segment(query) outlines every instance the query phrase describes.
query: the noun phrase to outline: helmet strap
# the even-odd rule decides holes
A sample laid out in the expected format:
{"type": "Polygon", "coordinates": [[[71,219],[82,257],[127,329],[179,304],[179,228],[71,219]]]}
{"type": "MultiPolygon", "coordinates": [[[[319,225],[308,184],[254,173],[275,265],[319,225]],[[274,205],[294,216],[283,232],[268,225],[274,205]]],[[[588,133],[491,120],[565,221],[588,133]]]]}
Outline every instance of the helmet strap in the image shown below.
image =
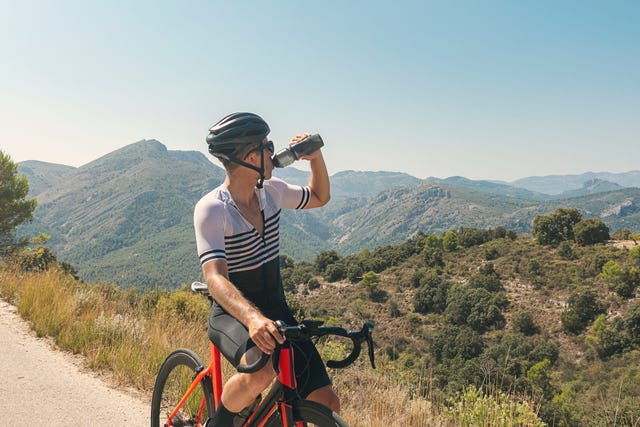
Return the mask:
{"type": "Polygon", "coordinates": [[[259,173],[260,179],[256,185],[258,189],[263,187],[263,183],[265,179],[264,174],[264,150],[260,150],[261,161],[261,165],[259,168],[234,156],[228,156],[228,160],[232,162],[248,168],[253,170],[259,173]]]}

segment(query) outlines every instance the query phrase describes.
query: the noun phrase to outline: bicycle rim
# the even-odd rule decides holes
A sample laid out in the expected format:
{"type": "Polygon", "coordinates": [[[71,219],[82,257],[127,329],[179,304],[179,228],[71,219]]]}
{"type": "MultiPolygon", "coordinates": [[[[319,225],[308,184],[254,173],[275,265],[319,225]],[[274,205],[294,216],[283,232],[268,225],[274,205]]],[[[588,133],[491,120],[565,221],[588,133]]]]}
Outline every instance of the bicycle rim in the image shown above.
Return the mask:
{"type": "MultiPolygon", "coordinates": [[[[312,401],[305,400],[295,404],[293,409],[294,421],[305,427],[310,427],[314,426],[321,427],[348,427],[348,425],[340,416],[323,405],[312,401]]],[[[269,418],[265,424],[266,427],[282,427],[281,415],[279,411],[275,411],[269,418]]]]}
{"type": "MultiPolygon", "coordinates": [[[[199,368],[204,366],[199,357],[191,351],[186,349],[181,349],[173,352],[165,360],[157,375],[152,398],[151,419],[151,427],[162,427],[167,425],[168,417],[188,390],[199,368]]],[[[203,423],[214,411],[212,387],[210,379],[201,381],[199,385],[193,392],[178,413],[172,419],[171,424],[176,427],[195,426],[199,423],[203,423]]]]}

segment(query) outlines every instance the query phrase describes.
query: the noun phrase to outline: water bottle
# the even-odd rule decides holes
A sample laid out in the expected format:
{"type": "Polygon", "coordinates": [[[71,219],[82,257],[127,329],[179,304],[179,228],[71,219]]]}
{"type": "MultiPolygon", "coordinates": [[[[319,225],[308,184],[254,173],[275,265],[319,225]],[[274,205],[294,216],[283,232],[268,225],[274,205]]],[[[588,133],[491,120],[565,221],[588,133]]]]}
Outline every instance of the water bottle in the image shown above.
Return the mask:
{"type": "Polygon", "coordinates": [[[323,140],[319,134],[314,134],[297,143],[281,150],[273,156],[272,160],[275,167],[282,168],[288,166],[301,157],[315,151],[324,146],[323,140]]]}

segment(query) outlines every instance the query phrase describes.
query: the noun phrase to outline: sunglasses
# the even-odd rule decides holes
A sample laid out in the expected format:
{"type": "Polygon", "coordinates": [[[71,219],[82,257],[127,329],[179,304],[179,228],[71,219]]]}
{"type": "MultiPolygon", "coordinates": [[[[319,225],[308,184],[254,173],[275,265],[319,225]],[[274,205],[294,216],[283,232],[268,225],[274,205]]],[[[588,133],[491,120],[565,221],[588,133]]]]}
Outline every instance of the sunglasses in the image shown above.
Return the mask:
{"type": "Polygon", "coordinates": [[[268,140],[266,143],[262,143],[253,149],[248,152],[247,155],[252,154],[250,153],[261,151],[265,149],[269,151],[273,154],[275,150],[274,144],[273,141],[268,140]]]}

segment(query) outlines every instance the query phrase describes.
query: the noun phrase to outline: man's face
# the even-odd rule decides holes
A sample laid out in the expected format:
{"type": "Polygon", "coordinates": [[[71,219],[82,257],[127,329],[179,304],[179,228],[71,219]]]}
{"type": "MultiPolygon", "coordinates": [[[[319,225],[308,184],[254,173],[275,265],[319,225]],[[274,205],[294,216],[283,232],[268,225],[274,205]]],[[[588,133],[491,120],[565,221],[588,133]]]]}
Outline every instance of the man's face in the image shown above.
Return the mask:
{"type": "Polygon", "coordinates": [[[249,162],[253,165],[257,167],[261,167],[261,163],[260,152],[262,151],[264,158],[264,172],[265,180],[269,180],[272,176],[272,172],[274,168],[272,161],[272,157],[274,153],[274,144],[265,137],[263,141],[258,145],[257,145],[247,153],[244,160],[249,162]]]}

